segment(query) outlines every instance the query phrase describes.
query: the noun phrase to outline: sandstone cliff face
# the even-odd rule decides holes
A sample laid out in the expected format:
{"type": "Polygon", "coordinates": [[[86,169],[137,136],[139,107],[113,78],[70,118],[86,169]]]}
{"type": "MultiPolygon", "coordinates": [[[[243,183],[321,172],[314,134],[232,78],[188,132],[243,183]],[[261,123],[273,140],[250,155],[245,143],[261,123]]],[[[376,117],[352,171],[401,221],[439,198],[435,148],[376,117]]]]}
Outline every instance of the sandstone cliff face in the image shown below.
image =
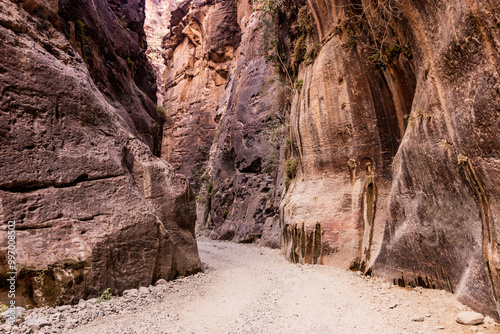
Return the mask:
{"type": "Polygon", "coordinates": [[[161,108],[163,105],[163,94],[165,90],[164,84],[163,73],[165,69],[165,63],[163,59],[163,55],[162,43],[163,39],[169,32],[170,14],[176,7],[176,1],[170,0],[146,0],[145,5],[145,11],[146,15],[144,23],[144,28],[147,39],[147,49],[146,53],[153,67],[158,88],[157,95],[157,105],[161,108]]]}
{"type": "MultiPolygon", "coordinates": [[[[7,221],[16,220],[18,284],[16,298],[18,305],[34,305],[70,303],[99,294],[108,287],[114,295],[128,288],[147,285],[160,278],[170,278],[198,271],[200,267],[194,236],[194,197],[185,178],[175,173],[170,165],[158,157],[161,143],[160,118],[154,106],[156,92],[154,75],[144,56],[145,37],[142,25],[144,18],[144,1],[14,1],[2,0],[0,19],[0,80],[1,84],[0,101],[0,214],[3,228],[0,236],[2,248],[7,244],[7,221]]],[[[1,252],[0,271],[1,281],[6,283],[7,261],[4,247],[1,252]]],[[[6,296],[7,287],[2,283],[0,289],[2,301],[6,296]]]]}
{"type": "Polygon", "coordinates": [[[235,8],[233,2],[222,2],[215,4],[208,2],[197,2],[183,1],[171,14],[169,34],[164,37],[163,49],[166,67],[163,77],[165,83],[164,100],[164,107],[168,118],[164,125],[162,156],[168,161],[181,173],[189,177],[194,174],[203,175],[208,151],[213,141],[215,130],[214,110],[224,89],[229,63],[239,43],[239,29],[237,25],[235,8]]]}
{"type": "Polygon", "coordinates": [[[486,1],[471,2],[465,0],[459,4],[448,2],[419,5],[404,2],[404,14],[408,21],[415,56],[417,85],[411,116],[415,123],[406,132],[393,164],[393,180],[382,250],[373,267],[374,274],[397,280],[401,284],[414,284],[447,289],[456,293],[461,301],[477,309],[499,318],[500,260],[499,248],[500,206],[499,174],[500,158],[499,108],[500,96],[499,84],[500,8],[497,3],[486,1]],[[423,26],[437,27],[429,30],[423,26]]]}
{"type": "Polygon", "coordinates": [[[291,115],[291,132],[295,156],[299,162],[299,171],[282,203],[286,255],[290,260],[322,263],[362,269],[400,284],[446,289],[456,293],[461,301],[498,319],[499,263],[499,211],[498,174],[500,137],[498,132],[499,92],[499,6],[491,1],[399,2],[378,1],[376,9],[369,1],[359,2],[350,13],[345,1],[311,1],[307,3],[316,34],[308,38],[308,44],[321,43],[319,55],[309,66],[301,65],[298,78],[303,80],[303,87],[294,98],[291,115]],[[391,34],[380,36],[372,27],[390,27],[391,34]],[[384,38],[385,46],[381,46],[379,38],[384,38]]]}
{"type": "Polygon", "coordinates": [[[280,246],[280,236],[278,215],[279,195],[280,184],[277,178],[282,138],[281,134],[284,129],[284,104],[278,78],[271,65],[266,62],[260,47],[263,36],[261,24],[262,13],[254,11],[250,2],[242,1],[238,8],[238,23],[242,30],[241,44],[231,66],[225,91],[216,111],[216,118],[220,118],[216,137],[212,148],[210,164],[213,188],[210,194],[210,215],[205,226],[210,226],[214,237],[233,240],[240,242],[253,242],[260,241],[261,245],[276,247],[280,246]]]}
{"type": "MultiPolygon", "coordinates": [[[[302,63],[299,68],[298,80],[303,82],[301,89],[293,98],[290,121],[290,134],[294,149],[294,157],[299,163],[298,173],[282,203],[282,213],[285,223],[286,256],[293,261],[317,262],[349,268],[365,270],[380,248],[383,234],[391,185],[391,165],[407,126],[415,87],[415,79],[411,57],[401,53],[392,58],[383,68],[370,61],[370,41],[365,35],[363,23],[355,22],[350,18],[356,14],[348,7],[331,7],[326,3],[319,2],[308,5],[313,9],[308,17],[316,32],[308,37],[309,50],[315,45],[320,49],[316,58],[310,64],[302,63]]],[[[386,36],[392,45],[404,45],[409,42],[402,36],[386,36]]]]}

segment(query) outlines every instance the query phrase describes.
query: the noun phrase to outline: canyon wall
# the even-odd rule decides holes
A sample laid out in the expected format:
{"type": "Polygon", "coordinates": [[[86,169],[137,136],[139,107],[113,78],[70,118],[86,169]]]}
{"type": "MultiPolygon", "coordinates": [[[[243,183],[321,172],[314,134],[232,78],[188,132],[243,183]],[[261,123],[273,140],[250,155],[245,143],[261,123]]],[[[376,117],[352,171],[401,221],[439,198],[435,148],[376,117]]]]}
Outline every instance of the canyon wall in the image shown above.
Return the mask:
{"type": "Polygon", "coordinates": [[[165,36],[163,47],[166,67],[162,77],[165,81],[164,104],[168,119],[164,126],[162,156],[191,180],[192,187],[198,192],[198,222],[201,229],[209,228],[211,237],[246,242],[261,241],[263,245],[278,247],[280,235],[277,217],[279,201],[275,188],[279,159],[283,113],[280,103],[276,97],[282,95],[274,81],[279,79],[260,51],[259,13],[253,11],[251,2],[219,1],[183,1],[171,14],[169,33],[165,36]]]}
{"type": "Polygon", "coordinates": [[[37,305],[71,303],[98,295],[108,288],[116,295],[126,289],[149,285],[161,278],[167,279],[199,271],[201,266],[194,237],[195,209],[194,195],[185,177],[176,173],[169,164],[160,158],[162,120],[155,107],[156,95],[155,77],[145,54],[146,44],[144,30],[144,0],[110,1],[1,0],[0,27],[0,211],[1,222],[0,243],[0,302],[7,303],[7,272],[11,271],[6,259],[7,221],[16,221],[17,275],[16,302],[20,305],[37,305]]]}
{"type": "Polygon", "coordinates": [[[309,45],[317,41],[321,46],[318,56],[310,65],[300,67],[298,78],[303,80],[303,87],[294,99],[291,116],[291,134],[300,168],[296,180],[282,202],[282,211],[285,224],[285,253],[291,260],[323,263],[363,270],[403,286],[420,286],[445,289],[455,293],[462,302],[498,319],[500,280],[498,217],[499,148],[500,142],[498,125],[499,105],[499,5],[489,1],[440,2],[378,1],[375,5],[370,2],[308,1],[315,34],[308,39],[309,45]],[[316,251],[317,239],[321,239],[321,249],[316,251]]]}
{"type": "Polygon", "coordinates": [[[212,237],[284,247],[286,257],[293,262],[326,264],[358,270],[384,278],[402,286],[421,286],[452,291],[466,304],[498,319],[500,290],[499,217],[499,127],[500,80],[499,75],[500,8],[496,1],[474,1],[306,0],[250,3],[246,1],[186,1],[179,4],[171,20],[171,31],[164,41],[166,99],[172,120],[164,126],[162,155],[190,179],[198,194],[198,222],[212,237]],[[226,34],[226,38],[213,38],[215,26],[219,35],[226,34]]]}

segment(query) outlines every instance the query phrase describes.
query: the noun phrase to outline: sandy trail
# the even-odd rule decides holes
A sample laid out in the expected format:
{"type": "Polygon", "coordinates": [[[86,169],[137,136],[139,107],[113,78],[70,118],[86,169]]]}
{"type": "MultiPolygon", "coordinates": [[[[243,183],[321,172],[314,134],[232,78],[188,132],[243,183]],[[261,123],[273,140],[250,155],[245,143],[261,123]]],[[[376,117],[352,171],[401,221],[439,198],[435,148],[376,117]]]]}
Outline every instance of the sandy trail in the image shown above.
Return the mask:
{"type": "MultiPolygon", "coordinates": [[[[443,291],[399,288],[372,278],[364,277],[352,272],[324,266],[297,265],[286,262],[281,252],[252,245],[246,245],[202,239],[198,241],[201,259],[207,267],[205,274],[179,279],[171,283],[163,302],[137,310],[131,314],[104,317],[86,326],[79,328],[71,333],[232,333],[308,333],[312,334],[323,333],[471,333],[471,327],[457,324],[454,319],[459,311],[467,309],[450,294],[443,291]],[[412,321],[413,316],[424,316],[424,322],[412,321]]],[[[479,325],[477,331],[487,333],[498,332],[499,327],[479,325]]]]}

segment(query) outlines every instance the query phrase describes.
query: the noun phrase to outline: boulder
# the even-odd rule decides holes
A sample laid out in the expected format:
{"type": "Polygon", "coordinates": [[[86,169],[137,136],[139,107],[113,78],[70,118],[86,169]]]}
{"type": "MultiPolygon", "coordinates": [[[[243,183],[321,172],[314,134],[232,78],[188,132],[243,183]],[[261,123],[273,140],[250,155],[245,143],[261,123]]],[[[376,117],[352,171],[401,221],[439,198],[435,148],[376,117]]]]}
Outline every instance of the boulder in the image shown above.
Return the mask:
{"type": "Polygon", "coordinates": [[[484,315],[480,314],[481,313],[466,311],[468,312],[462,312],[457,315],[456,321],[461,324],[466,325],[477,325],[483,323],[484,319],[484,315]]]}

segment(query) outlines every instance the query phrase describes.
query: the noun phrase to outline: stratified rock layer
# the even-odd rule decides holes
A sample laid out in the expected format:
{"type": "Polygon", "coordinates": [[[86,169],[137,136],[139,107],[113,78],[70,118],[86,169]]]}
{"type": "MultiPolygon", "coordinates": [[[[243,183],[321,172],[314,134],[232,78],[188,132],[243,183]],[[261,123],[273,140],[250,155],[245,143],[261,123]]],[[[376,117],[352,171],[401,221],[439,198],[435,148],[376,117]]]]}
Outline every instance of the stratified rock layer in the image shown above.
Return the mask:
{"type": "MultiPolygon", "coordinates": [[[[7,242],[7,222],[15,219],[17,243],[17,281],[16,302],[20,305],[34,305],[71,303],[83,298],[97,295],[109,287],[114,295],[129,288],[152,284],[155,280],[200,271],[200,263],[194,238],[194,197],[184,176],[176,174],[167,163],[153,154],[159,154],[161,141],[160,118],[155,109],[155,80],[144,53],[144,2],[92,1],[65,2],[49,1],[2,1],[0,17],[0,133],[0,214],[3,230],[0,234],[1,255],[0,266],[0,281],[6,282],[7,264],[5,246],[7,242]]],[[[2,302],[7,301],[7,287],[3,282],[0,288],[2,302]]]]}

